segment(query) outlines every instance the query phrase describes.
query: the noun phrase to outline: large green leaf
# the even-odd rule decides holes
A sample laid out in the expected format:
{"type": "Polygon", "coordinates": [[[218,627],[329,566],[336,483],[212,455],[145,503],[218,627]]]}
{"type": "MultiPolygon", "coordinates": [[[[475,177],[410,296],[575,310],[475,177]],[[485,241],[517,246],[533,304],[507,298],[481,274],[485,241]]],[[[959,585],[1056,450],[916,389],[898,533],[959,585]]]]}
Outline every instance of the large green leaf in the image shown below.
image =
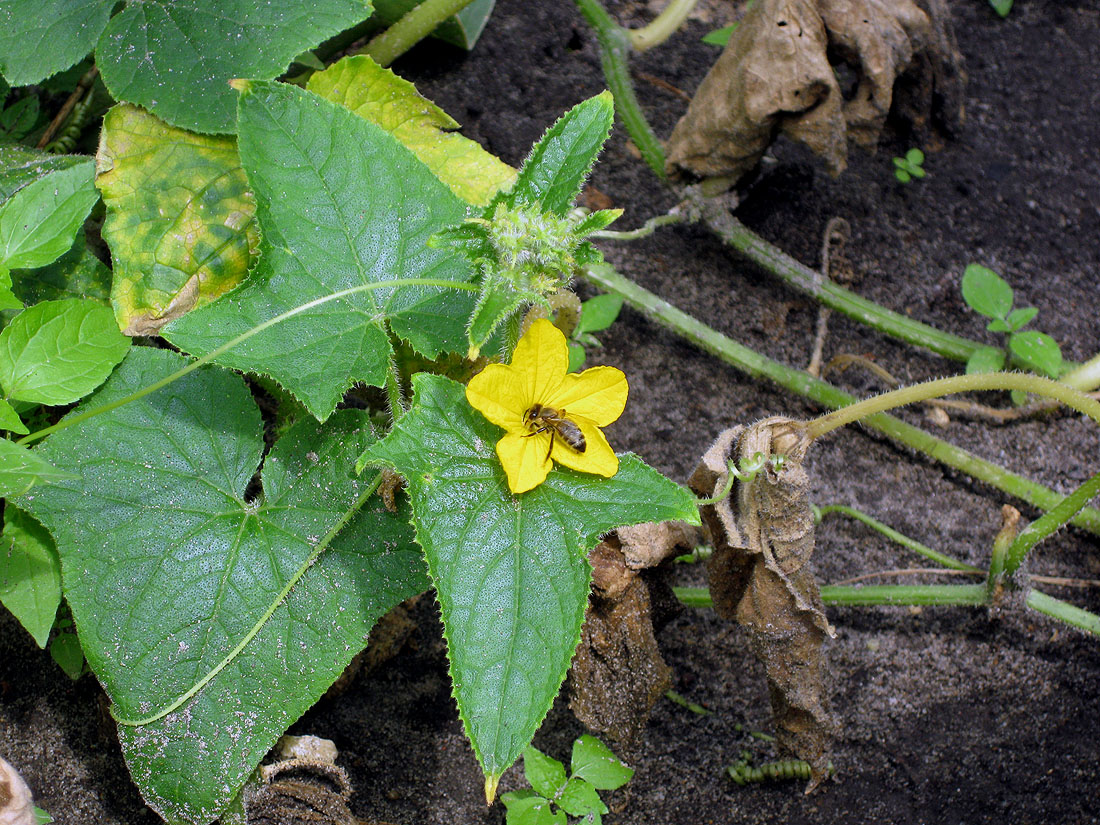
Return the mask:
{"type": "Polygon", "coordinates": [[[49,405],[62,405],[78,400],[100,385],[125,355],[130,346],[130,339],[120,333],[109,308],[92,300],[80,299],[65,299],[57,301],[44,301],[20,312],[0,334],[0,384],[7,398],[49,405]]]}
{"type": "Polygon", "coordinates": [[[6,0],[0,7],[0,72],[13,87],[36,83],[75,64],[92,50],[108,22],[115,0],[6,0]]]}
{"type": "MultiPolygon", "coordinates": [[[[49,484],[74,477],[73,473],[55,466],[24,446],[16,444],[9,440],[0,438],[0,498],[24,494],[36,485],[49,484]]],[[[67,463],[60,459],[59,464],[63,466],[67,463]]]]}
{"type": "Polygon", "coordinates": [[[12,272],[15,294],[26,306],[46,300],[59,300],[65,298],[89,298],[105,305],[109,305],[112,274],[111,270],[88,249],[84,233],[78,232],[72,248],[54,262],[43,267],[12,272]]]}
{"type": "Polygon", "coordinates": [[[563,216],[569,212],[610,132],[614,118],[613,98],[609,92],[604,92],[577,105],[555,122],[534,147],[522,166],[515,184],[506,198],[508,204],[541,205],[541,210],[563,216]]]}
{"type": "MultiPolygon", "coordinates": [[[[366,641],[370,626],[386,609],[426,587],[422,559],[404,517],[389,513],[377,497],[370,497],[323,553],[316,554],[371,489],[353,474],[354,455],[371,441],[364,414],[342,411],[324,430],[308,419],[278,441],[263,465],[261,496],[245,499],[263,449],[261,417],[242,379],[227,371],[205,367],[150,395],[56,433],[37,451],[46,459],[64,459],[81,477],[19,500],[53,533],[61,557],[65,590],[87,658],[114,703],[122,746],[133,776],[149,804],[170,822],[208,823],[224,808],[277,737],[322,694],[366,641]]],[[[103,388],[76,412],[98,408],[165,377],[187,362],[169,351],[135,348],[103,388]]]]}
{"type": "Polygon", "coordinates": [[[232,138],[201,135],[168,125],[141,109],[124,103],[106,114],[97,160],[97,183],[108,211],[102,232],[111,249],[114,268],[112,299],[120,326],[129,334],[154,334],[167,322],[229,291],[244,279],[259,239],[254,220],[255,206],[232,138]]]}
{"type": "MultiPolygon", "coordinates": [[[[463,221],[466,207],[412,153],[387,132],[346,109],[293,86],[258,81],[243,91],[240,110],[240,154],[255,198],[262,235],[260,264],[245,284],[216,302],[186,315],[163,328],[167,338],[188,352],[205,353],[279,315],[342,290],[400,278],[427,278],[465,282],[471,275],[466,263],[448,250],[428,249],[426,240],[445,226],[463,221]]],[[[346,389],[357,380],[382,386],[392,357],[387,325],[425,356],[465,349],[464,325],[474,301],[467,293],[430,286],[406,286],[354,293],[316,306],[253,336],[218,359],[221,364],[270,375],[302,401],[314,416],[323,419],[330,415],[346,389]]]]}
{"type": "Polygon", "coordinates": [[[444,111],[418,93],[412,84],[365,56],[352,56],[339,61],[324,71],[311,76],[306,88],[347,108],[391,133],[423,161],[457,196],[474,205],[485,205],[499,189],[510,187],[516,176],[516,171],[467,137],[449,132],[460,125],[444,111]]]}
{"type": "Polygon", "coordinates": [[[0,538],[0,601],[20,622],[33,637],[40,648],[45,648],[61,599],[60,568],[56,550],[47,531],[31,517],[9,503],[5,506],[3,532],[0,538]]]}
{"type": "Polygon", "coordinates": [[[608,480],[558,468],[538,488],[513,497],[493,448],[502,432],[469,406],[462,386],[445,378],[421,373],[414,377],[415,402],[391,433],[364,456],[390,465],[407,478],[418,542],[423,546],[442,610],[455,695],[468,736],[491,783],[524,751],[557,694],[578,642],[589,591],[589,566],[585,556],[603,534],[618,526],[664,519],[698,520],[694,496],[630,455],[623,456],[618,474],[608,480]]]}
{"type": "Polygon", "coordinates": [[[83,163],[57,171],[24,186],[0,206],[0,264],[8,269],[41,267],[53,262],[72,246],[77,233],[98,197],[92,181],[93,162],[88,158],[83,163]]]}
{"type": "Polygon", "coordinates": [[[96,51],[97,63],[108,88],[116,99],[141,105],[173,125],[205,133],[229,133],[233,131],[235,98],[227,83],[234,78],[272,79],[282,73],[297,55],[369,16],[372,6],[365,0],[317,0],[307,3],[292,0],[145,0],[130,3],[110,21],[96,51]]]}

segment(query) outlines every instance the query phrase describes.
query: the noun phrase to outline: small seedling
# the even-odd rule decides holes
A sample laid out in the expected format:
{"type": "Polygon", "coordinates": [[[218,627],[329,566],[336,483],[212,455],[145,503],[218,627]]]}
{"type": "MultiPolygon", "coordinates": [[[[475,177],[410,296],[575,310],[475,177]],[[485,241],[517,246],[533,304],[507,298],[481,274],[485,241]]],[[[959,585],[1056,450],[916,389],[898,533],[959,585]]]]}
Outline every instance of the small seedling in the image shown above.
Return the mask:
{"type": "Polygon", "coordinates": [[[738,22],[712,31],[703,36],[701,39],[703,43],[720,47],[725,47],[734,32],[738,27],[738,22]]]}
{"type": "Polygon", "coordinates": [[[48,825],[54,821],[53,817],[48,812],[38,807],[34,807],[34,813],[36,820],[36,825],[48,825]]]}
{"type": "Polygon", "coordinates": [[[906,184],[915,178],[925,178],[926,172],[922,166],[925,158],[924,154],[919,148],[914,148],[907,151],[904,157],[893,157],[894,174],[899,182],[906,184]]]}
{"type": "Polygon", "coordinates": [[[633,770],[623,764],[601,741],[590,735],[583,735],[574,742],[571,765],[572,774],[568,776],[562,763],[529,746],[524,752],[524,774],[533,789],[504,793],[501,798],[507,809],[506,825],[566,825],[568,816],[581,818],[575,822],[587,825],[599,825],[608,809],[598,795],[597,790],[614,790],[626,784],[634,774],[633,770]]]}
{"type": "Polygon", "coordinates": [[[1013,5],[1013,0],[989,0],[990,5],[1000,17],[1005,18],[1009,13],[1013,5]]]}
{"type": "Polygon", "coordinates": [[[603,294],[585,301],[581,306],[581,313],[569,342],[569,372],[577,371],[584,364],[586,357],[585,347],[601,347],[601,343],[592,333],[606,330],[617,319],[623,304],[621,295],[603,294]]]}
{"type": "MultiPolygon", "coordinates": [[[[966,374],[1000,371],[1004,368],[1010,356],[1036,373],[1056,379],[1061,371],[1062,355],[1059,345],[1048,335],[1034,330],[1019,331],[1033,320],[1039,311],[1034,307],[1013,309],[1014,295],[1011,286],[992,270],[977,264],[969,264],[965,270],[961,284],[964,301],[975,311],[991,319],[986,330],[1007,334],[1007,342],[1005,348],[984,347],[974,352],[967,363],[966,374]]],[[[1018,391],[1013,391],[1013,401],[1021,404],[1026,396],[1018,391]]]]}

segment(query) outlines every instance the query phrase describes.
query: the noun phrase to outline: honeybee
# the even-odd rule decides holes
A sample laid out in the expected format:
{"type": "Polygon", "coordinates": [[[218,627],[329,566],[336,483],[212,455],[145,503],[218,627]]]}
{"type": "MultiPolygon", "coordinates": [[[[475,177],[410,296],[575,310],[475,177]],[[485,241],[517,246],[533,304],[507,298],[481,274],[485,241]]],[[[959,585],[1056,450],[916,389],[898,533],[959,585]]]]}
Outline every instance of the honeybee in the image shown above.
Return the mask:
{"type": "Polygon", "coordinates": [[[577,425],[565,417],[565,410],[559,411],[540,404],[535,404],[525,413],[524,420],[525,424],[532,429],[528,435],[532,436],[536,434],[549,432],[551,437],[549,455],[552,451],[555,437],[559,437],[570,448],[579,453],[584,453],[587,445],[583,433],[577,425]]]}

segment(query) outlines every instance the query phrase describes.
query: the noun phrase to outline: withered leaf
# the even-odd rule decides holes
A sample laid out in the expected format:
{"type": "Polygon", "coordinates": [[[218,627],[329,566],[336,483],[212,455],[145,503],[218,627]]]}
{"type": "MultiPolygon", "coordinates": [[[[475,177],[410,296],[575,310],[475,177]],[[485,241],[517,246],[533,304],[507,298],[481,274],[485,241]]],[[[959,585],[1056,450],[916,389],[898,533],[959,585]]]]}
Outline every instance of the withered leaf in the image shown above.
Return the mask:
{"type": "Polygon", "coordinates": [[[808,792],[825,778],[835,724],[828,710],[822,647],[825,637],[834,633],[824,614],[817,585],[807,566],[814,547],[814,524],[808,498],[808,481],[803,464],[809,441],[801,423],[784,418],[768,418],[747,427],[736,427],[722,433],[697,466],[690,483],[698,494],[710,497],[724,489],[728,478],[727,459],[748,459],[756,454],[785,456],[781,465],[766,464],[751,482],[737,481],[729,497],[703,509],[704,528],[715,549],[708,566],[712,599],[719,615],[735,620],[749,630],[754,653],[765,667],[780,747],[807,761],[813,770],[808,792]]]}

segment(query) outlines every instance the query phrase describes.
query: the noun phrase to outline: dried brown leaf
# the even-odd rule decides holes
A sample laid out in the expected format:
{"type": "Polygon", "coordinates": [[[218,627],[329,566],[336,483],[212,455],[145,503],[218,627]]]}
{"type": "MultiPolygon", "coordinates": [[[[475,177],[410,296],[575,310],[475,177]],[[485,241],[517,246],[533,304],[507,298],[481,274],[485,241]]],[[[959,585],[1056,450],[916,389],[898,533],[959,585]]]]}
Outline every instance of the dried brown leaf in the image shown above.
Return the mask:
{"type": "Polygon", "coordinates": [[[703,509],[703,523],[715,549],[709,563],[710,587],[715,608],[721,616],[734,619],[750,631],[753,651],[765,666],[779,746],[811,764],[812,776],[809,791],[827,775],[828,750],[836,726],[827,708],[823,641],[834,633],[824,614],[817,585],[807,566],[814,547],[813,518],[808,499],[808,481],[803,465],[808,443],[802,423],[783,418],[769,418],[750,426],[726,430],[704,456],[690,484],[700,495],[713,496],[722,491],[728,479],[727,459],[749,459],[756,454],[785,456],[781,466],[766,465],[751,482],[737,481],[729,497],[703,509]]]}

